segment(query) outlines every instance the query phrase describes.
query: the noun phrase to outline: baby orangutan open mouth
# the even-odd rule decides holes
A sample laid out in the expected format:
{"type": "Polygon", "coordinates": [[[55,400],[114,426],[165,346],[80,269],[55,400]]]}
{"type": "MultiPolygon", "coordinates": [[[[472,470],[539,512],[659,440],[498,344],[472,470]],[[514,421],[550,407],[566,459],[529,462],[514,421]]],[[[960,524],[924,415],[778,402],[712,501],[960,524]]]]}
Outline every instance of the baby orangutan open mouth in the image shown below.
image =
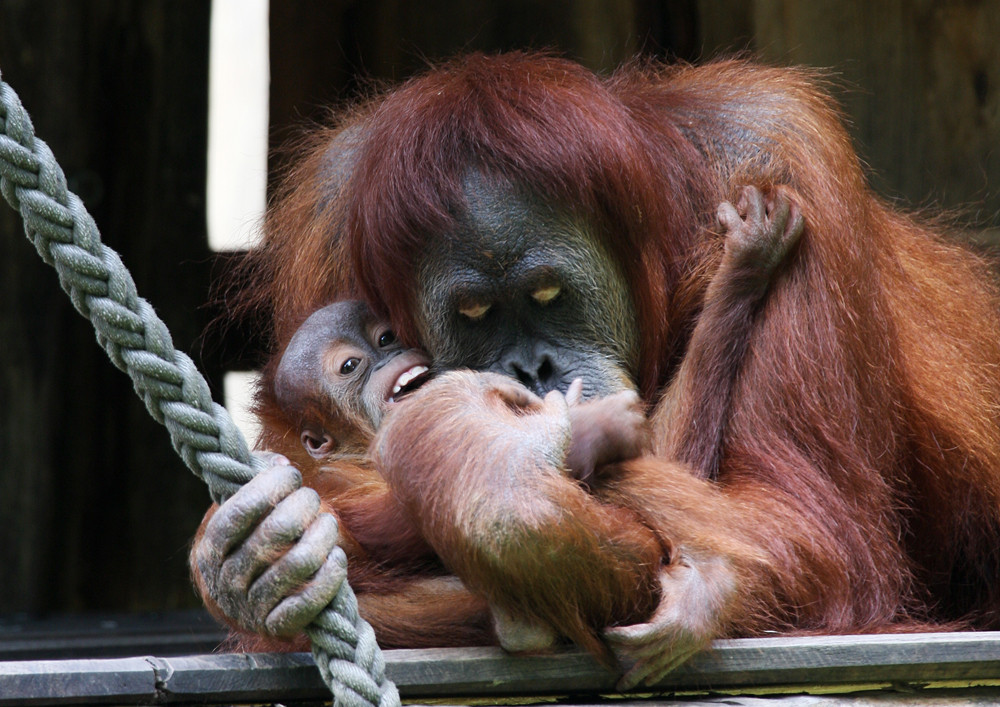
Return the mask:
{"type": "Polygon", "coordinates": [[[396,378],[389,395],[388,402],[397,402],[407,395],[420,387],[432,377],[430,370],[427,365],[421,364],[417,364],[405,370],[396,378]]]}

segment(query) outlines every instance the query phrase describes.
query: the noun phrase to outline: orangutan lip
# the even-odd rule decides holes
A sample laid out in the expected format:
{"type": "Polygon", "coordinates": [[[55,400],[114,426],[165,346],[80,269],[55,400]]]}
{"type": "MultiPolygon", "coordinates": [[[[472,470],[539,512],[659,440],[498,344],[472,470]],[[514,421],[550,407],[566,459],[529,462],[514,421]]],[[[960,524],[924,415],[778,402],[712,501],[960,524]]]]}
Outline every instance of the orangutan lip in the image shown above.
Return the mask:
{"type": "Polygon", "coordinates": [[[394,402],[416,389],[430,378],[428,366],[418,364],[404,371],[396,380],[393,386],[390,402],[394,402]]]}

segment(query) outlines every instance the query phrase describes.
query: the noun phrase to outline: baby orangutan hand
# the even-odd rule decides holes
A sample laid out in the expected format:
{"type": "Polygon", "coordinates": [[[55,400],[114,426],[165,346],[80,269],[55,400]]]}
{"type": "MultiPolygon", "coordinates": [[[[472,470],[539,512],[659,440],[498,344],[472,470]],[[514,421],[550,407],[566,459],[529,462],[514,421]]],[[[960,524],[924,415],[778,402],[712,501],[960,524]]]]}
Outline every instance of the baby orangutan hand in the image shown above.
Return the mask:
{"type": "Polygon", "coordinates": [[[649,427],[640,398],[635,391],[629,390],[620,392],[601,398],[579,402],[582,380],[575,379],[566,394],[571,426],[571,439],[566,459],[566,465],[572,477],[588,484],[596,470],[607,464],[641,456],[648,449],[649,427]]]}

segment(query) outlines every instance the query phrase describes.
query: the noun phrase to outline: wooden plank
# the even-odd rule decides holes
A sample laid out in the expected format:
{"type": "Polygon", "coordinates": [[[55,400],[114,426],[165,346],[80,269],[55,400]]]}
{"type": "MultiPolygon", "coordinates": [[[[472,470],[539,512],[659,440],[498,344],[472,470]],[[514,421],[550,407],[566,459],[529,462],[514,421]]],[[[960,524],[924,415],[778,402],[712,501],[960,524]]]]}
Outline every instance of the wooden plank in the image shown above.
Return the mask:
{"type": "MultiPolygon", "coordinates": [[[[743,639],[716,641],[711,651],[698,656],[666,678],[656,687],[673,690],[722,689],[800,685],[849,685],[879,683],[926,683],[938,681],[1000,680],[1000,633],[966,633],[743,639]]],[[[387,672],[407,697],[451,695],[500,695],[558,693],[582,691],[613,692],[616,676],[595,663],[589,656],[576,652],[530,657],[507,656],[495,648],[425,651],[389,651],[387,657],[387,672]]]]}
{"type": "Polygon", "coordinates": [[[122,702],[144,704],[208,703],[308,699],[329,699],[329,691],[323,683],[310,654],[228,654],[170,658],[143,657],[116,659],[0,662],[0,705],[118,704],[122,702]]]}
{"type": "MultiPolygon", "coordinates": [[[[924,691],[911,693],[889,692],[864,692],[852,694],[828,695],[795,694],[789,695],[745,696],[734,695],[708,696],[695,699],[688,697],[673,699],[654,698],[629,701],[615,701],[612,707],[717,707],[918,707],[938,707],[997,706],[1000,694],[993,690],[960,689],[935,690],[930,693],[924,691]]],[[[585,703],[575,702],[573,707],[610,707],[608,702],[585,703]]]]}
{"type": "Polygon", "coordinates": [[[23,705],[103,704],[126,702],[151,703],[157,695],[156,678],[152,664],[142,658],[74,661],[28,661],[0,663],[0,704],[23,705]]]}
{"type": "MultiPolygon", "coordinates": [[[[971,633],[748,639],[720,641],[657,686],[656,692],[730,691],[735,693],[822,689],[848,692],[861,686],[917,690],[929,684],[966,685],[993,685],[992,699],[1000,698],[1000,633],[971,633]]],[[[329,696],[308,654],[231,654],[168,658],[68,661],[28,661],[0,663],[0,705],[50,705],[68,703],[111,704],[116,700],[140,703],[232,702],[325,699],[329,696]]],[[[540,656],[510,656],[495,648],[402,650],[386,651],[387,673],[406,699],[508,698],[513,696],[592,695],[614,692],[615,675],[578,650],[540,656]]]]}
{"type": "Polygon", "coordinates": [[[714,687],[823,684],[836,685],[878,682],[914,683],[920,684],[937,681],[1000,680],[1000,633],[996,632],[958,633],[746,639],[716,642],[713,650],[697,657],[670,676],[661,685],[714,687]]]}
{"type": "Polygon", "coordinates": [[[148,659],[156,668],[159,702],[242,702],[303,700],[330,700],[330,692],[322,680],[311,655],[307,653],[273,654],[232,654],[148,659]]]}

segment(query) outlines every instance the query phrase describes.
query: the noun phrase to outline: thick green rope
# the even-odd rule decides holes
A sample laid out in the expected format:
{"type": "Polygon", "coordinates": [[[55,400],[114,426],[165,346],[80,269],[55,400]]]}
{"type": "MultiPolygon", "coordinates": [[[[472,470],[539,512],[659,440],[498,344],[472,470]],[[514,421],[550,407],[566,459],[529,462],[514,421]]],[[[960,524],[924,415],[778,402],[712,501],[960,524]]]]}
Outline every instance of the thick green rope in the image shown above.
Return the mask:
{"type": "MultiPolygon", "coordinates": [[[[117,253],[102,244],[96,224],[77,196],[67,190],[65,176],[45,142],[34,137],[33,126],[15,91],[0,79],[0,191],[11,206],[20,212],[28,236],[44,261],[55,268],[62,286],[79,312],[93,323],[99,341],[116,367],[128,373],[151,415],[168,429],[174,448],[190,469],[207,484],[213,500],[220,504],[267,464],[253,453],[225,409],[212,401],[208,386],[189,357],[174,348],[169,333],[148,302],[137,295],[135,284],[117,253]]],[[[401,703],[395,685],[384,676],[384,660],[370,625],[359,616],[354,593],[345,580],[334,599],[306,630],[313,643],[313,656],[338,705],[346,707],[396,707],[401,703]]]]}

